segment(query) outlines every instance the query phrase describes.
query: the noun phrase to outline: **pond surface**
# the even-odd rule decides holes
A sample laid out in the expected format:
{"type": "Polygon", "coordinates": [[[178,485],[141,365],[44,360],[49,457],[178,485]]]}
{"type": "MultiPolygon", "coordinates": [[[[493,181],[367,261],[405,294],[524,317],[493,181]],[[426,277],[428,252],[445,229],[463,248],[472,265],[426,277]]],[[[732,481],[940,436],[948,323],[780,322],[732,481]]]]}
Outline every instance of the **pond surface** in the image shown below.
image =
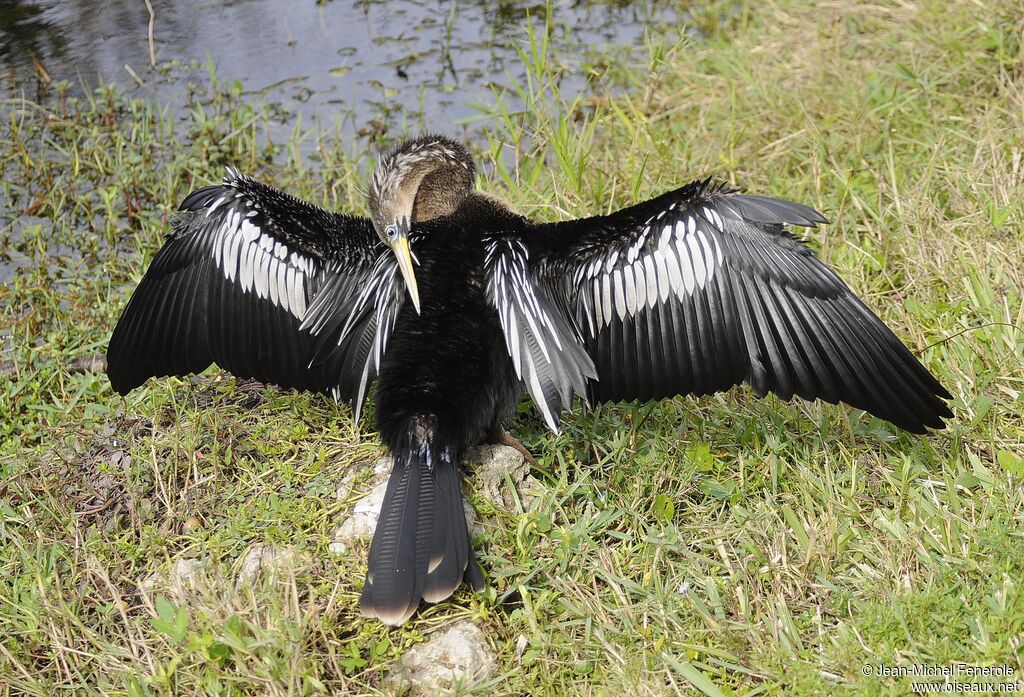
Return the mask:
{"type": "MultiPolygon", "coordinates": [[[[508,0],[501,2],[403,0],[151,0],[152,18],[145,0],[0,0],[0,101],[27,99],[45,104],[65,81],[71,94],[80,95],[101,84],[115,83],[122,92],[164,105],[182,119],[188,118],[189,105],[208,95],[212,71],[220,82],[241,81],[247,100],[272,105],[273,119],[263,125],[278,144],[286,140],[300,117],[304,129],[317,122],[347,139],[430,129],[470,138],[479,137],[478,105],[492,104],[497,91],[511,110],[521,105],[510,85],[525,82],[526,69],[519,51],[529,52],[529,25],[541,34],[545,21],[550,22],[552,49],[564,71],[558,88],[569,101],[586,86],[589,66],[642,59],[645,33],[676,30],[686,12],[683,5],[657,0],[594,2],[508,0]]],[[[0,284],[7,283],[35,262],[16,251],[23,232],[38,224],[0,199],[0,284]]],[[[74,253],[51,246],[48,254],[72,265],[80,263],[74,253]]],[[[315,149],[315,139],[304,139],[301,148],[315,149]]]]}
{"type": "Polygon", "coordinates": [[[149,14],[145,0],[1,0],[0,5],[0,97],[41,98],[55,81],[70,81],[73,93],[101,82],[114,82],[134,94],[148,95],[178,111],[189,101],[189,82],[204,86],[208,80],[207,62],[213,62],[219,80],[241,80],[248,92],[302,114],[307,125],[313,116],[329,127],[337,120],[347,136],[385,127],[453,129],[453,124],[478,114],[473,105],[492,101],[492,89],[523,78],[524,69],[516,47],[527,45],[527,24],[541,25],[550,11],[556,50],[570,68],[561,87],[570,95],[584,86],[583,70],[588,61],[613,57],[623,60],[642,46],[644,34],[650,27],[677,24],[683,10],[669,3],[650,0],[611,3],[506,1],[498,2],[339,0],[152,0],[155,68],[150,65],[149,14]]]}

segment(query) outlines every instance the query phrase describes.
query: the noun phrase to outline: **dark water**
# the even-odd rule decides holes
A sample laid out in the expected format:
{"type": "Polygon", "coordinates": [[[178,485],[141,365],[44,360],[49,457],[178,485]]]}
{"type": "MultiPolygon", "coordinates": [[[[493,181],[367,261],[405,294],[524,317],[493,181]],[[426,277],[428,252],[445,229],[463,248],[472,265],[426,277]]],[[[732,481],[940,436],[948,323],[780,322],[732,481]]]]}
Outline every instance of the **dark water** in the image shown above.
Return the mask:
{"type": "Polygon", "coordinates": [[[151,67],[146,0],[0,0],[0,97],[22,96],[38,100],[55,81],[70,81],[75,92],[104,80],[180,109],[188,100],[188,82],[203,86],[208,80],[206,62],[213,61],[219,80],[241,80],[248,92],[302,114],[306,125],[315,116],[327,127],[338,121],[347,135],[383,128],[434,128],[451,131],[454,123],[477,115],[474,104],[492,102],[492,91],[525,75],[516,47],[526,45],[528,21],[540,27],[550,13],[553,45],[568,69],[561,89],[570,95],[585,85],[582,73],[589,60],[628,60],[651,26],[673,26],[682,11],[669,3],[652,0],[612,3],[506,1],[498,2],[339,0],[153,0],[156,68],[151,67]],[[129,68],[145,83],[140,87],[129,68]]]}

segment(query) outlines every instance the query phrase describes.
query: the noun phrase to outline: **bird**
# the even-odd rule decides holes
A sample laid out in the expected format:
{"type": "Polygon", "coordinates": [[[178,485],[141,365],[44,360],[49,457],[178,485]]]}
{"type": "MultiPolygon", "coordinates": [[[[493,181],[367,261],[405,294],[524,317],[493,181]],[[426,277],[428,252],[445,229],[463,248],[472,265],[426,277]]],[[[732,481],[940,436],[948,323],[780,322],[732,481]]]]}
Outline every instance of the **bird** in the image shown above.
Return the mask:
{"type": "Polygon", "coordinates": [[[504,435],[503,425],[528,394],[548,428],[557,433],[564,410],[611,402],[642,402],[689,394],[703,396],[746,383],[756,394],[849,404],[915,434],[945,427],[951,395],[881,319],[791,229],[828,223],[818,211],[798,203],[742,192],[706,177],[612,213],[556,222],[538,222],[518,213],[503,200],[476,189],[477,169],[465,144],[442,135],[424,133],[381,153],[368,181],[368,217],[325,211],[228,167],[221,184],[199,188],[183,200],[166,237],[121,314],[108,345],[108,378],[122,396],[152,377],[200,373],[214,363],[236,376],[350,400],[357,420],[372,387],[375,427],[394,462],[369,554],[359,604],[363,615],[400,626],[423,604],[445,601],[465,582],[479,592],[486,582],[471,544],[462,502],[460,466],[469,449],[485,438],[504,435]]]}

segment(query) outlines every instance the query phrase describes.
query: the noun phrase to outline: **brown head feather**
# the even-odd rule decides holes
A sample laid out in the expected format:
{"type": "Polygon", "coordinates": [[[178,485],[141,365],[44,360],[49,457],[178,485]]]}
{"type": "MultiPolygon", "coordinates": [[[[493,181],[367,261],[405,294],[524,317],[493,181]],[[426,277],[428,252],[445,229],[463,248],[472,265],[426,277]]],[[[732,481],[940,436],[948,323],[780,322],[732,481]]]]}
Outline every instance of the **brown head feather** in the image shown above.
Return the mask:
{"type": "Polygon", "coordinates": [[[471,157],[463,144],[442,136],[425,135],[403,142],[393,149],[381,155],[371,179],[368,196],[371,215],[375,228],[380,232],[390,223],[407,216],[410,223],[441,217],[453,213],[472,191],[475,179],[475,167],[471,157]]]}

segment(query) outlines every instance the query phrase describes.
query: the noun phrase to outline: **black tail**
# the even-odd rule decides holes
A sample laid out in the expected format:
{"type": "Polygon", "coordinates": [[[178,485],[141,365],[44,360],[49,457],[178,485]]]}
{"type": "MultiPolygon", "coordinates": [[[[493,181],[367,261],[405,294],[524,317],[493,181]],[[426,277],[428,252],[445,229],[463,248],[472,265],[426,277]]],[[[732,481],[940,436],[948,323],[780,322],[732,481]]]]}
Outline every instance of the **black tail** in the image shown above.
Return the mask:
{"type": "Polygon", "coordinates": [[[421,599],[438,603],[453,594],[465,577],[477,591],[483,589],[483,577],[472,554],[459,480],[457,455],[451,448],[439,446],[432,430],[414,426],[410,430],[410,437],[399,452],[394,452],[394,467],[388,483],[379,519],[369,553],[367,577],[361,599],[361,612],[390,625],[401,625],[414,613],[421,599]]]}

